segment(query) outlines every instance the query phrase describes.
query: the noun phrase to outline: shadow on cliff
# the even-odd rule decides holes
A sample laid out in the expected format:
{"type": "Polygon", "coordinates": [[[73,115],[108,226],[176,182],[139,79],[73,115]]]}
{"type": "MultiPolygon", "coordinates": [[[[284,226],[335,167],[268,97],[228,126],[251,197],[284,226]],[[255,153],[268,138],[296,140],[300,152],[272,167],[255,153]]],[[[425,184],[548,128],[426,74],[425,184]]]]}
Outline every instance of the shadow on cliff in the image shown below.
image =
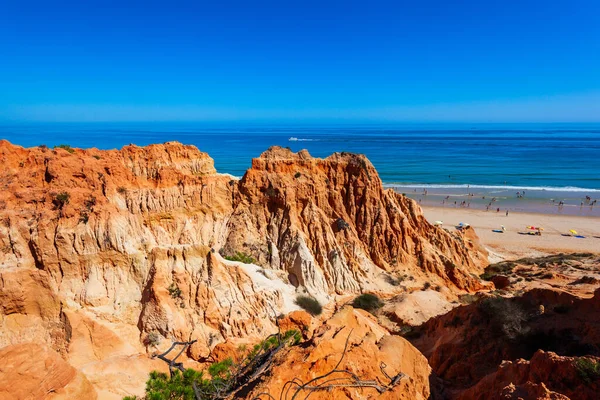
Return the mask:
{"type": "MultiPolygon", "coordinates": [[[[591,299],[582,299],[566,293],[542,289],[535,289],[515,298],[506,298],[498,296],[488,296],[468,305],[461,306],[444,315],[430,320],[412,331],[407,337],[428,359],[433,371],[430,380],[432,399],[459,398],[462,391],[475,385],[488,375],[494,373],[503,362],[521,359],[530,359],[539,352],[552,352],[564,357],[600,356],[600,288],[591,299]]],[[[545,382],[547,388],[552,389],[551,383],[545,382]]]]}

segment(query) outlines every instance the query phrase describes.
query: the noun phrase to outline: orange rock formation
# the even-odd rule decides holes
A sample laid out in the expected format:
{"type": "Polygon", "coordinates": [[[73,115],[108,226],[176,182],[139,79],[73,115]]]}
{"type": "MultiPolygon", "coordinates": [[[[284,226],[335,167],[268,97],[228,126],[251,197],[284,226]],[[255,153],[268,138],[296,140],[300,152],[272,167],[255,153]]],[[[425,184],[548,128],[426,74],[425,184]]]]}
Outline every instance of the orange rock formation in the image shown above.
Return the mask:
{"type": "Polygon", "coordinates": [[[32,342],[53,348],[69,363],[85,373],[102,398],[119,398],[128,394],[141,394],[148,370],[165,368],[145,355],[168,346],[172,340],[198,339],[188,355],[192,360],[207,356],[215,345],[231,338],[261,338],[275,330],[275,314],[293,312],[296,293],[309,293],[324,303],[335,300],[335,296],[369,290],[392,294],[401,289],[389,283],[397,273],[413,276],[415,288],[427,281],[449,288],[446,297],[484,287],[472,274],[481,273],[487,258],[474,237],[451,233],[427,223],[417,203],[384,187],[371,163],[363,156],[339,153],[324,159],[312,158],[305,150],[296,154],[281,148],[271,148],[254,161],[242,181],[216,172],[211,158],[192,146],[170,143],[145,147],[127,146],[120,150],[22,148],[0,140],[0,298],[0,347],[32,342]],[[225,255],[243,251],[257,260],[255,266],[224,260],[219,252],[225,255]],[[128,374],[115,374],[122,367],[128,374]]]}

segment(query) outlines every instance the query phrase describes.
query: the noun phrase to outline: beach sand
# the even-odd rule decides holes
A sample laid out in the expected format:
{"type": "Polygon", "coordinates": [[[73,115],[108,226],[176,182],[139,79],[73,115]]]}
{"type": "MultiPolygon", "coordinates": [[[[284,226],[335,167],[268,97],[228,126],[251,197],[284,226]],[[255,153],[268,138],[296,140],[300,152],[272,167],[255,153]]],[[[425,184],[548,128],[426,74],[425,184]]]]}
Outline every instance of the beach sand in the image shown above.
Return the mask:
{"type": "Polygon", "coordinates": [[[502,212],[488,211],[458,208],[423,207],[424,213],[429,222],[444,221],[443,228],[453,229],[459,222],[468,223],[474,228],[482,243],[490,251],[490,262],[496,262],[505,259],[516,259],[522,257],[532,257],[565,252],[585,252],[600,253],[600,239],[593,236],[600,236],[600,217],[588,217],[512,212],[507,216],[502,212]],[[521,235],[517,232],[527,231],[527,225],[539,226],[544,228],[541,236],[521,235]],[[572,229],[587,238],[564,237],[560,234],[567,233],[572,229]],[[502,224],[506,229],[506,233],[494,233],[491,229],[500,229],[502,224]]]}

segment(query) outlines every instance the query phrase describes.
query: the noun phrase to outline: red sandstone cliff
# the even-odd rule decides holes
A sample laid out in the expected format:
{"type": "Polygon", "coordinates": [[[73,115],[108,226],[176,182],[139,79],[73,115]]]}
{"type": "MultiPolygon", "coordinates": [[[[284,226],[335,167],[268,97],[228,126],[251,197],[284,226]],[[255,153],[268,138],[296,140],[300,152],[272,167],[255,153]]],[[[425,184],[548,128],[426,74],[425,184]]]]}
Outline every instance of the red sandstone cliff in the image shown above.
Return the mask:
{"type": "Polygon", "coordinates": [[[325,302],[335,295],[374,289],[384,294],[402,290],[386,282],[395,274],[410,274],[416,287],[426,280],[450,287],[447,297],[461,291],[480,289],[481,283],[470,274],[481,272],[487,258],[474,239],[452,234],[427,223],[415,202],[384,188],[373,166],[362,155],[336,154],[322,160],[274,147],[255,160],[241,182],[217,173],[209,156],[192,146],[170,143],[145,147],[127,146],[120,150],[22,148],[0,140],[0,302],[0,347],[30,342],[46,345],[60,353],[67,362],[86,374],[101,398],[119,398],[128,394],[139,394],[149,370],[165,368],[160,361],[150,360],[145,354],[179,339],[199,339],[187,355],[193,360],[207,355],[216,344],[235,337],[263,337],[275,329],[273,314],[295,310],[294,295],[306,291],[325,302]],[[256,259],[259,267],[226,261],[218,253],[243,251],[256,259]],[[117,372],[130,371],[125,378],[117,372]]]}
{"type": "Polygon", "coordinates": [[[319,296],[330,292],[345,293],[366,290],[393,290],[384,278],[404,273],[457,289],[470,290],[481,288],[480,280],[472,278],[471,273],[480,273],[487,262],[487,253],[478,246],[476,239],[472,240],[430,225],[423,216],[420,207],[413,201],[391,190],[385,190],[375,169],[365,156],[342,153],[337,153],[325,159],[312,158],[305,150],[295,154],[288,149],[273,147],[252,161],[252,166],[239,183],[235,210],[229,222],[229,231],[226,246],[230,252],[243,250],[257,257],[261,264],[271,268],[285,270],[292,284],[304,286],[312,295],[319,296]]]}

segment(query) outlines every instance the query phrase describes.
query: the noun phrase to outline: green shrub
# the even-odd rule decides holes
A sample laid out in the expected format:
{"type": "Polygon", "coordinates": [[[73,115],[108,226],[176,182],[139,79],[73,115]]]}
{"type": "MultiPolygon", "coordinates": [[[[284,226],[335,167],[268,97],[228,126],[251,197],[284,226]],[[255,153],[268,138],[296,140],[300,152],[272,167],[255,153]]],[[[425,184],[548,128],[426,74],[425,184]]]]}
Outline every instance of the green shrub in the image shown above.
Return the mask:
{"type": "Polygon", "coordinates": [[[301,177],[301,173],[300,172],[296,172],[294,176],[296,178],[300,178],[301,177]]]}
{"type": "Polygon", "coordinates": [[[98,155],[93,155],[94,158],[98,160],[99,160],[102,158],[98,155]]]}
{"type": "Polygon", "coordinates": [[[422,290],[424,290],[424,291],[429,289],[431,287],[431,283],[429,282],[425,282],[423,286],[422,290]]]}
{"type": "Polygon", "coordinates": [[[220,362],[213,363],[208,369],[209,373],[213,379],[228,379],[231,377],[231,373],[230,369],[233,365],[233,361],[230,357],[220,362]]]}
{"type": "Polygon", "coordinates": [[[56,210],[57,209],[62,209],[65,205],[69,203],[70,197],[69,193],[65,192],[61,192],[54,195],[52,202],[56,210]]]}
{"type": "Polygon", "coordinates": [[[369,312],[373,312],[380,308],[384,305],[383,301],[377,296],[372,294],[365,293],[358,296],[353,300],[352,305],[355,308],[362,309],[369,312]]]}
{"type": "Polygon", "coordinates": [[[61,148],[72,154],[76,151],[69,145],[65,144],[61,144],[53,147],[55,148],[53,149],[61,148]]]}
{"type": "MultiPolygon", "coordinates": [[[[266,360],[265,355],[268,351],[277,347],[281,344],[277,335],[273,335],[260,343],[255,345],[253,350],[240,362],[236,364],[231,358],[209,365],[207,377],[204,373],[187,368],[182,374],[179,370],[175,370],[172,376],[155,371],[150,373],[146,386],[145,400],[213,400],[217,398],[229,398],[252,373],[266,360]],[[251,366],[255,361],[259,362],[249,370],[244,371],[245,367],[251,366]],[[197,397],[194,391],[194,383],[198,390],[197,397]]],[[[301,336],[297,330],[290,330],[281,335],[283,343],[294,345],[299,343],[301,336]]],[[[122,400],[143,400],[135,397],[126,397],[122,400]]]]}
{"type": "Polygon", "coordinates": [[[146,384],[146,399],[151,400],[196,400],[193,385],[194,381],[200,383],[200,386],[204,386],[203,373],[191,369],[187,369],[182,373],[176,369],[172,377],[164,373],[153,371],[150,373],[150,377],[146,384]]]}
{"type": "Polygon", "coordinates": [[[127,189],[125,187],[121,186],[117,188],[117,191],[118,193],[123,195],[127,193],[127,189]]]}
{"type": "Polygon", "coordinates": [[[169,286],[168,290],[171,297],[175,299],[176,298],[181,298],[182,292],[180,288],[174,283],[173,283],[169,286]]]}
{"type": "Polygon", "coordinates": [[[401,275],[397,274],[399,275],[384,275],[384,280],[388,283],[393,286],[399,286],[404,280],[408,278],[408,274],[401,275]]]}
{"type": "Polygon", "coordinates": [[[466,305],[471,304],[477,302],[479,298],[478,297],[477,295],[469,294],[465,294],[460,296],[459,295],[459,300],[461,303],[466,305]]]}
{"type": "Polygon", "coordinates": [[[320,315],[322,312],[322,307],[320,303],[315,299],[308,296],[300,295],[296,297],[295,303],[309,313],[314,316],[320,315]]]}
{"type": "Polygon", "coordinates": [[[579,376],[588,384],[600,379],[600,361],[594,360],[587,358],[580,358],[575,361],[575,367],[579,376]]]}
{"type": "Polygon", "coordinates": [[[241,262],[247,264],[254,264],[256,261],[253,257],[242,252],[236,252],[234,255],[224,256],[225,259],[231,261],[237,262],[241,262]]]}

